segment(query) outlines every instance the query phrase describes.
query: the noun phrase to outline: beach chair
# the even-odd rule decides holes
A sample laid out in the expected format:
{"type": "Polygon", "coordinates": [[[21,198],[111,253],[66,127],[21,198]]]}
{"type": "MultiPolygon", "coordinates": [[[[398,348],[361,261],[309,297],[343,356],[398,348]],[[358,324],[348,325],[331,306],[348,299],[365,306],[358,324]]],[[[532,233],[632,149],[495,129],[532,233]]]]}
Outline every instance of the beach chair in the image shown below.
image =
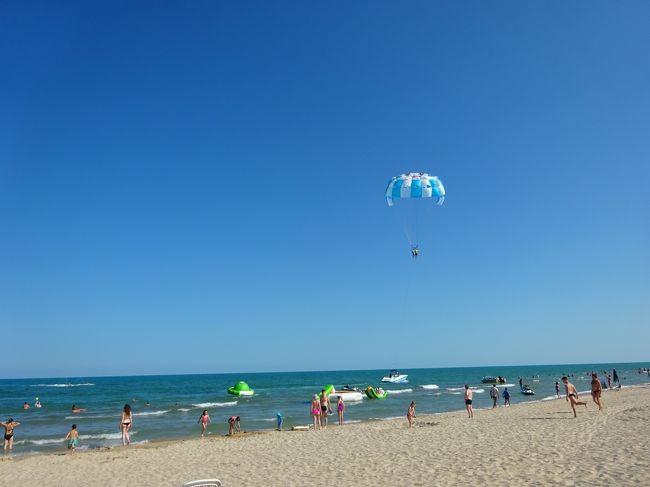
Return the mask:
{"type": "Polygon", "coordinates": [[[217,479],[204,479],[198,480],[187,482],[180,487],[222,487],[221,481],[217,479]]]}

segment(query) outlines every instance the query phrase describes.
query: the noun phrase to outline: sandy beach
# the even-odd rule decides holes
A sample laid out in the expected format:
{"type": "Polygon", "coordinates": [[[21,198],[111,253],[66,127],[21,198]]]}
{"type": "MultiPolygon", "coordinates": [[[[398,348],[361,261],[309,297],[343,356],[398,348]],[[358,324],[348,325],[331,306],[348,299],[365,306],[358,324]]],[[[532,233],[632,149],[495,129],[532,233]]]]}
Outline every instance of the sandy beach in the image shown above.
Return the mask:
{"type": "Polygon", "coordinates": [[[478,410],[471,421],[464,411],[418,416],[413,430],[406,429],[406,418],[327,427],[326,431],[249,433],[230,438],[217,437],[99,450],[53,455],[4,457],[0,463],[0,485],[102,485],[106,486],[145,485],[178,486],[188,480],[217,477],[227,486],[294,485],[540,485],[646,485],[650,474],[650,407],[650,386],[605,392],[603,399],[605,408],[600,414],[588,395],[580,396],[589,400],[588,408],[579,407],[577,420],[573,418],[569,404],[564,399],[538,402],[493,410],[478,410]]]}

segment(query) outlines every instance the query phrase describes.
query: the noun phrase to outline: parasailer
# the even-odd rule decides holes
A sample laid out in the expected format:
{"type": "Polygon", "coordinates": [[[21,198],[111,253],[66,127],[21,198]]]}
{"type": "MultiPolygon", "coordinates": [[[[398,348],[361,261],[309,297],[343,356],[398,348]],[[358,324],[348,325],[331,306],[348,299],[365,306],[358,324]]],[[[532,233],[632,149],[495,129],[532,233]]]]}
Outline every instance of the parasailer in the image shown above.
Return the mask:
{"type": "Polygon", "coordinates": [[[399,205],[410,206],[413,214],[414,223],[410,229],[405,223],[405,233],[410,245],[412,258],[416,259],[419,255],[418,228],[418,221],[417,214],[420,206],[429,203],[429,199],[439,206],[443,204],[446,195],[444,187],[441,181],[435,176],[431,176],[426,173],[409,173],[394,177],[389,182],[385,192],[386,201],[389,207],[394,207],[396,199],[422,200],[426,200],[423,202],[416,201],[399,203],[399,205]]]}

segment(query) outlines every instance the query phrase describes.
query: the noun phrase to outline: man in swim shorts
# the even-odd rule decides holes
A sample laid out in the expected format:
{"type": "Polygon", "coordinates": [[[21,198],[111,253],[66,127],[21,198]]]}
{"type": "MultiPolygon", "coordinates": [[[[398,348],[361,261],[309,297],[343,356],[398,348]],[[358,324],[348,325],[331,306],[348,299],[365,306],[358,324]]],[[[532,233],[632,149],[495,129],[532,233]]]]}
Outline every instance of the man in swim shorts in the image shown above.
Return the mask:
{"type": "Polygon", "coordinates": [[[465,387],[464,399],[469,418],[473,418],[473,413],[472,402],[473,392],[469,386],[470,385],[466,384],[465,387]]]}
{"type": "Polygon", "coordinates": [[[320,400],[321,412],[321,427],[326,429],[328,422],[328,415],[331,411],[331,406],[329,398],[324,389],[321,392],[320,400]]]}
{"type": "Polygon", "coordinates": [[[578,405],[583,405],[587,408],[587,403],[578,400],[579,398],[577,391],[574,385],[568,381],[568,379],[565,375],[561,380],[565,386],[566,392],[566,400],[570,401],[572,410],[573,412],[574,418],[577,417],[575,406],[578,405]]]}

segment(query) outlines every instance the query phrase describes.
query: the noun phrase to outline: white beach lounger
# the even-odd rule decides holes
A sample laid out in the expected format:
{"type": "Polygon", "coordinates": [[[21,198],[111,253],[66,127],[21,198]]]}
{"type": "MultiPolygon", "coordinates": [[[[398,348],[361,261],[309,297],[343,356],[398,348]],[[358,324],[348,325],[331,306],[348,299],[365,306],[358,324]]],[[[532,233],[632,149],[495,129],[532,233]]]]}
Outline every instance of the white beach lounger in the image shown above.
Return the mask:
{"type": "Polygon", "coordinates": [[[204,479],[198,480],[188,482],[182,485],[182,487],[222,487],[221,481],[217,479],[204,479]]]}

